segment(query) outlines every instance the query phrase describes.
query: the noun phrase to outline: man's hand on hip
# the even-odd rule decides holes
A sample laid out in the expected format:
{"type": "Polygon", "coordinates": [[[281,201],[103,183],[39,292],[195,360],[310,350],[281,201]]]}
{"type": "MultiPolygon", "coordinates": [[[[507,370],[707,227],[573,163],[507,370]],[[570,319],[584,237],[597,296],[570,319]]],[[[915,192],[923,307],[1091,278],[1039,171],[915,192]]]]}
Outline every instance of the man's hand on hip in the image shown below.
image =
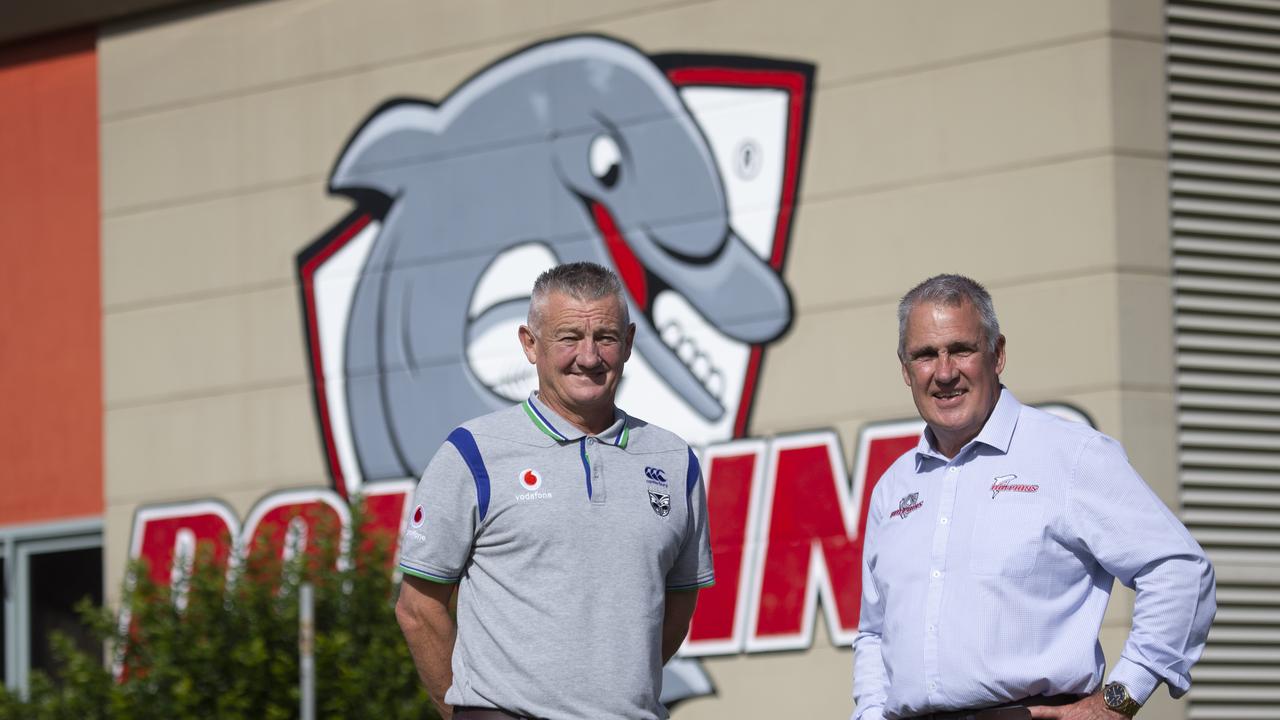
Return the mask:
{"type": "Polygon", "coordinates": [[[1103,699],[1101,691],[1098,691],[1073,704],[1060,706],[1034,706],[1028,708],[1032,718],[1045,718],[1059,720],[1128,720],[1127,717],[1108,708],[1103,699]]]}

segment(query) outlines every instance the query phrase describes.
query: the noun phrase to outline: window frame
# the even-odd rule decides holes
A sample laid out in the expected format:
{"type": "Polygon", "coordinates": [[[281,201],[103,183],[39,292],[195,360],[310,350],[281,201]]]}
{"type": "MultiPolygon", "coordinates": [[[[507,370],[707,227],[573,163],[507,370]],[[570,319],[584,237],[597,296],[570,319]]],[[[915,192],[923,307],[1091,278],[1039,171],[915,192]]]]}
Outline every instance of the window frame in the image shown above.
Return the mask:
{"type": "MultiPolygon", "coordinates": [[[[29,595],[31,556],[40,554],[89,549],[105,550],[102,517],[91,517],[49,522],[0,527],[0,552],[4,559],[3,595],[4,653],[4,682],[6,687],[25,696],[29,688],[31,652],[30,624],[31,606],[29,595]]],[[[102,592],[105,598],[105,571],[104,567],[102,592]]]]}

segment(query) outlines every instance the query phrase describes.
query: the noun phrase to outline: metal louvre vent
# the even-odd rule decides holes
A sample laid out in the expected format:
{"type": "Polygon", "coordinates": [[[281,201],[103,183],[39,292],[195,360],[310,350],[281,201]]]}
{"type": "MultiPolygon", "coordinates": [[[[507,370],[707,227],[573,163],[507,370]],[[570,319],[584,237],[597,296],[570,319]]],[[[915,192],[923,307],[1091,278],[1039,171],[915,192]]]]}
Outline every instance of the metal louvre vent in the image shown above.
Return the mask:
{"type": "Polygon", "coordinates": [[[1218,614],[1203,658],[1195,670],[1188,717],[1198,720],[1280,718],[1280,0],[1172,0],[1167,4],[1169,120],[1180,458],[1183,519],[1214,561],[1218,574],[1218,614]]]}

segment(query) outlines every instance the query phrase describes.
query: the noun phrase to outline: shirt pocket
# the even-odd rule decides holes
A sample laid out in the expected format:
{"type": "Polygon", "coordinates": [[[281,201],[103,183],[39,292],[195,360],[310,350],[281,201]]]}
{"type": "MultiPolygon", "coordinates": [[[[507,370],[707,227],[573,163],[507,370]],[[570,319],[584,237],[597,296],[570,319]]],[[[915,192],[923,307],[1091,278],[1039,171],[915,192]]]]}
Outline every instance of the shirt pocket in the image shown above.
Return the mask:
{"type": "Polygon", "coordinates": [[[987,497],[978,501],[970,547],[969,571],[975,575],[1017,577],[1025,577],[1031,574],[1037,565],[1045,534],[1046,498],[1034,493],[1001,492],[995,497],[987,497]]]}

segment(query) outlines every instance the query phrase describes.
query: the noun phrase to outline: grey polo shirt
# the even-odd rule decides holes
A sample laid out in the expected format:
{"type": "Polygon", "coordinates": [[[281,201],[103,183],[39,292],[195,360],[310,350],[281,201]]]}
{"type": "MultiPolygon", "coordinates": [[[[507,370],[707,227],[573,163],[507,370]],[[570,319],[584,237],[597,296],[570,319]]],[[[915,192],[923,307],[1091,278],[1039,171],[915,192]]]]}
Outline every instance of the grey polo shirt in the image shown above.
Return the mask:
{"type": "Polygon", "coordinates": [[[661,633],[665,591],[700,588],[713,582],[705,493],[698,462],[689,446],[674,434],[615,410],[615,421],[605,432],[589,437],[543,405],[535,393],[522,404],[472,420],[453,431],[432,460],[419,483],[401,549],[400,569],[409,574],[437,582],[459,582],[458,633],[452,660],[454,678],[445,700],[454,705],[493,707],[538,718],[667,718],[659,699],[661,679],[661,633]]]}

